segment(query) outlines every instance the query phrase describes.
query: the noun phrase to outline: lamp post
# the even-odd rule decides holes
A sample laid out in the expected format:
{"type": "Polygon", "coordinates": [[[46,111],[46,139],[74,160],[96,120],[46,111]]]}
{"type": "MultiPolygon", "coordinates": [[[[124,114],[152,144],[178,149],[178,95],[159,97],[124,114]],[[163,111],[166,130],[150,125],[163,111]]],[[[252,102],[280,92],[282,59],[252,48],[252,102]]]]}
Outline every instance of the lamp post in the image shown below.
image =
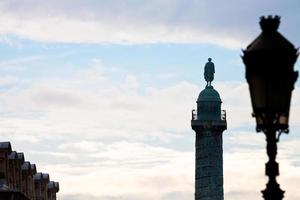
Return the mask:
{"type": "Polygon", "coordinates": [[[262,32],[243,52],[242,58],[246,68],[246,77],[249,87],[253,111],[253,115],[256,119],[256,128],[257,132],[263,131],[266,136],[268,161],[265,167],[265,173],[269,178],[266,188],[262,193],[265,200],[282,200],[285,192],[281,190],[276,178],[279,174],[279,165],[276,161],[277,149],[277,144],[281,133],[289,133],[288,124],[291,96],[294,85],[299,73],[294,71],[294,65],[298,56],[298,50],[285,38],[277,31],[280,23],[280,16],[260,17],[260,24],[262,32]]]}

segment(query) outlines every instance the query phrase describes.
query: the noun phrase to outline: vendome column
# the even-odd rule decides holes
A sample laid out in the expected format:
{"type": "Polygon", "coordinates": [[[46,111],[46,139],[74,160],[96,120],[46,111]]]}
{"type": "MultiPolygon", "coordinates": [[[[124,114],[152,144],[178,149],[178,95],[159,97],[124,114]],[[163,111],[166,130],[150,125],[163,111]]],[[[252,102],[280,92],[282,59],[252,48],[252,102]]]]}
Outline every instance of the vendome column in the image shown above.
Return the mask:
{"type": "Polygon", "coordinates": [[[222,102],[219,93],[215,90],[211,84],[214,78],[215,69],[214,64],[209,57],[209,59],[205,66],[204,75],[207,84],[204,90],[201,91],[197,100],[197,110],[193,110],[191,123],[192,129],[196,132],[195,153],[195,200],[224,200],[223,183],[223,149],[222,132],[227,129],[226,115],[225,111],[221,109],[221,104],[222,102]]]}

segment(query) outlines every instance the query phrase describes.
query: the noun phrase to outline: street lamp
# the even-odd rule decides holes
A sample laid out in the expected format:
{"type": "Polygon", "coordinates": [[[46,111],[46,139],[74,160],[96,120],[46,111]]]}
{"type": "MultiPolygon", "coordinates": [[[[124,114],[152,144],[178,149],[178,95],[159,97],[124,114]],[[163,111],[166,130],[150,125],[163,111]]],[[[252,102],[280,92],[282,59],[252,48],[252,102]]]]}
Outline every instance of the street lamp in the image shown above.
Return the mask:
{"type": "Polygon", "coordinates": [[[294,71],[294,65],[298,56],[298,50],[285,38],[277,31],[280,23],[280,16],[260,17],[260,24],[262,32],[243,52],[242,58],[246,68],[246,77],[249,87],[253,111],[253,115],[256,119],[257,128],[257,132],[263,131],[266,135],[267,147],[267,153],[269,160],[266,164],[266,174],[269,178],[266,188],[262,193],[265,200],[279,200],[283,199],[284,193],[275,179],[279,174],[279,166],[276,161],[277,145],[281,132],[288,133],[288,125],[291,96],[294,85],[299,73],[294,71]]]}

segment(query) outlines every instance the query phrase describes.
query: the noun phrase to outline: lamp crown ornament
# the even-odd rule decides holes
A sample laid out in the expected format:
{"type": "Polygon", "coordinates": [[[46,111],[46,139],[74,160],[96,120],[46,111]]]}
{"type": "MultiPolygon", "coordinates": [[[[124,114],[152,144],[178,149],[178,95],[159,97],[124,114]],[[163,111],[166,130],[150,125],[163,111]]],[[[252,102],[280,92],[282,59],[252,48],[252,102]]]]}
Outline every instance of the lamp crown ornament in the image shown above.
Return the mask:
{"type": "Polygon", "coordinates": [[[277,31],[279,27],[280,23],[280,16],[276,15],[273,17],[272,15],[268,15],[268,17],[263,16],[261,17],[260,18],[260,26],[263,32],[266,33],[273,33],[277,31]]]}

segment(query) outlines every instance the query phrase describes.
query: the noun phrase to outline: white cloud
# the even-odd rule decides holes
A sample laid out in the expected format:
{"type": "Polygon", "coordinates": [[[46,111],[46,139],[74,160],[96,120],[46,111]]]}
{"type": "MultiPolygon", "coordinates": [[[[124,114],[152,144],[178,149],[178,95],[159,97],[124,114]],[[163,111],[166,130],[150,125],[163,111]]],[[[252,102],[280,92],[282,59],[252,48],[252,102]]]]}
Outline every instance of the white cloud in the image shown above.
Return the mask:
{"type": "Polygon", "coordinates": [[[250,98],[249,91],[247,83],[235,82],[228,82],[222,83],[222,82],[216,84],[216,88],[220,93],[223,103],[223,109],[225,109],[227,113],[228,123],[228,129],[236,128],[246,126],[254,127],[255,125],[255,121],[251,118],[252,108],[250,102],[250,98]]]}
{"type": "MultiPolygon", "coordinates": [[[[99,153],[86,153],[79,157],[72,163],[67,160],[65,164],[61,164],[55,165],[51,164],[41,165],[50,169],[51,174],[55,177],[65,177],[60,180],[62,187],[62,195],[70,195],[75,193],[84,194],[92,194],[98,196],[136,196],[148,198],[155,198],[159,199],[168,192],[179,191],[187,191],[192,192],[193,186],[192,172],[193,166],[193,152],[183,152],[161,147],[156,147],[140,143],[129,143],[124,141],[110,144],[105,144],[99,153]],[[89,157],[88,161],[83,157],[89,157]]],[[[71,149],[65,149],[66,153],[71,149]]]]}
{"type": "MultiPolygon", "coordinates": [[[[124,77],[121,83],[114,83],[110,78],[110,72],[100,60],[95,60],[84,70],[75,71],[66,78],[55,77],[36,81],[12,91],[3,91],[0,96],[0,105],[3,111],[0,115],[0,122],[1,140],[8,140],[13,141],[13,148],[19,151],[24,151],[26,158],[37,165],[39,171],[49,172],[53,180],[60,181],[61,185],[60,198],[71,199],[76,195],[78,199],[90,198],[99,199],[158,199],[162,200],[173,199],[177,195],[183,199],[192,199],[194,190],[194,160],[193,143],[194,133],[190,127],[191,109],[196,107],[195,101],[200,90],[196,85],[184,81],[162,88],[143,88],[139,76],[132,74],[124,77]],[[190,147],[184,150],[178,148],[184,142],[190,147]]],[[[227,110],[228,129],[224,135],[224,161],[225,195],[227,199],[238,199],[242,197],[246,200],[260,198],[260,192],[264,187],[265,182],[264,169],[264,164],[267,160],[265,152],[264,135],[238,130],[245,127],[254,131],[254,121],[251,117],[251,108],[247,85],[239,82],[217,82],[214,87],[220,92],[223,103],[223,109],[227,110]]],[[[285,141],[279,151],[285,156],[279,157],[282,175],[280,182],[288,191],[287,196],[292,200],[297,200],[297,188],[292,184],[298,180],[298,173],[290,173],[298,171],[297,158],[293,153],[298,144],[285,141]]],[[[298,120],[294,115],[292,123],[298,120]]],[[[298,98],[298,88],[294,96],[298,98]]]]}
{"type": "Polygon", "coordinates": [[[260,15],[271,14],[281,14],[285,16],[284,20],[287,25],[283,28],[288,34],[289,30],[295,31],[295,37],[298,30],[292,27],[297,25],[297,20],[293,20],[299,11],[298,6],[294,6],[292,2],[272,1],[272,5],[269,1],[253,1],[249,2],[231,1],[231,3],[225,4],[219,1],[197,1],[169,0],[141,1],[129,0],[120,2],[116,0],[110,1],[96,1],[92,0],[82,1],[69,1],[71,0],[45,2],[38,0],[29,0],[20,2],[15,0],[5,0],[0,2],[0,24],[1,22],[0,32],[3,36],[3,40],[7,42],[6,36],[11,34],[38,41],[48,42],[103,43],[115,43],[132,44],[165,42],[178,43],[206,43],[215,44],[228,47],[245,47],[246,41],[250,42],[255,33],[259,32],[258,24],[257,22],[260,15]]]}
{"type": "Polygon", "coordinates": [[[1,77],[0,80],[0,87],[10,86],[14,84],[16,84],[17,80],[18,81],[16,77],[10,76],[3,76],[5,77],[1,77]]]}

